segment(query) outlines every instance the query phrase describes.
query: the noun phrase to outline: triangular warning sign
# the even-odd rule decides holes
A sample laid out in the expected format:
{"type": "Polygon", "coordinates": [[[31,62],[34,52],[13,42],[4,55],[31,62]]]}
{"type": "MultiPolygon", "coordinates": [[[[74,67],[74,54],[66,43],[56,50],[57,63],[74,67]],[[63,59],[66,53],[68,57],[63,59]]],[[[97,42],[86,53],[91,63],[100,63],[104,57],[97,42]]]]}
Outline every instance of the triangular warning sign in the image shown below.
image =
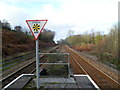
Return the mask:
{"type": "Polygon", "coordinates": [[[44,28],[44,27],[48,20],[26,20],[26,22],[29,28],[30,28],[30,32],[31,30],[33,37],[34,35],[35,40],[39,39],[38,38],[38,37],[44,28]]]}

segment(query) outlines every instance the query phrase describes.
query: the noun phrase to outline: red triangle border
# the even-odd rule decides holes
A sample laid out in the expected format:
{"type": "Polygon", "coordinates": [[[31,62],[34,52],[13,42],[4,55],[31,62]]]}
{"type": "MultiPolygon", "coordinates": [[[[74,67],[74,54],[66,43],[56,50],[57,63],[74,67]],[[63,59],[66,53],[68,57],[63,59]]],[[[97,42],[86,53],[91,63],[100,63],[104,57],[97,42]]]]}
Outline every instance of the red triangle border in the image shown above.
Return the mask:
{"type": "Polygon", "coordinates": [[[34,36],[35,40],[38,40],[38,36],[39,37],[41,33],[44,28],[44,27],[46,24],[48,20],[47,19],[45,20],[26,20],[26,22],[30,30],[31,31],[33,36],[34,36]],[[28,23],[28,22],[32,22],[33,21],[46,21],[41,30],[37,37],[37,39],[35,36],[29,24],[28,23]]]}

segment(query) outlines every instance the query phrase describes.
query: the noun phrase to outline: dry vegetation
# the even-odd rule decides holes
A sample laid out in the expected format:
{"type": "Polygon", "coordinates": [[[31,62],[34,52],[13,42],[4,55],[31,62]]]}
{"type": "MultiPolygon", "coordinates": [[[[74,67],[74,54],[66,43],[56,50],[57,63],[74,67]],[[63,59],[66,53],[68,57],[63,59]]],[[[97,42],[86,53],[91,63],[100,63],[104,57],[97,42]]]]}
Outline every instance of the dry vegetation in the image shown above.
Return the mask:
{"type": "MultiPolygon", "coordinates": [[[[35,41],[32,35],[26,31],[26,33],[22,28],[22,26],[15,26],[14,30],[11,29],[10,23],[8,23],[5,19],[2,23],[1,21],[2,27],[2,55],[3,57],[12,56],[15,54],[21,53],[24,52],[30,52],[35,50],[35,41]]],[[[39,39],[39,47],[42,48],[49,47],[55,45],[54,41],[53,41],[55,34],[55,33],[50,30],[44,30],[39,39]]]]}
{"type": "Polygon", "coordinates": [[[63,43],[67,44],[73,48],[79,51],[87,51],[88,53],[88,50],[90,54],[95,55],[99,58],[99,61],[104,63],[116,69],[120,70],[120,63],[118,62],[119,58],[118,51],[119,47],[118,46],[118,27],[119,26],[115,25],[109,30],[111,31],[107,34],[103,34],[100,32],[93,32],[94,30],[91,31],[91,33],[87,33],[76,35],[71,34],[74,32],[70,30],[68,34],[69,34],[67,38],[64,40],[59,41],[59,43],[63,43]]]}
{"type": "Polygon", "coordinates": [[[25,33],[19,32],[10,31],[6,30],[3,30],[2,33],[2,40],[3,38],[2,43],[2,50],[3,56],[11,55],[20,52],[18,53],[22,52],[29,51],[35,48],[34,45],[34,40],[30,38],[26,38],[24,34],[25,33]]]}

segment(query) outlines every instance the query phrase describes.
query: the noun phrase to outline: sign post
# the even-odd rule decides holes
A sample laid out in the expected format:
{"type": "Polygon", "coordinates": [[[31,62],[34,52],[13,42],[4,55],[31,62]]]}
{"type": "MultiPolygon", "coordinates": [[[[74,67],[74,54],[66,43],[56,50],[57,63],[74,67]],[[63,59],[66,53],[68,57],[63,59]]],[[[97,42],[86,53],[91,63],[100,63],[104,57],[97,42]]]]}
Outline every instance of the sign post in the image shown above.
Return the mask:
{"type": "Polygon", "coordinates": [[[37,84],[36,82],[37,86],[37,90],[39,87],[40,81],[39,80],[40,74],[39,71],[40,73],[39,66],[39,53],[38,55],[39,51],[39,47],[38,40],[36,40],[36,80],[37,84]]]}
{"type": "Polygon", "coordinates": [[[26,22],[29,28],[32,33],[32,34],[34,37],[36,41],[36,79],[37,89],[39,90],[40,84],[40,78],[39,80],[40,76],[39,63],[40,60],[39,55],[39,46],[38,37],[44,28],[44,27],[48,20],[26,20],[26,22]]]}

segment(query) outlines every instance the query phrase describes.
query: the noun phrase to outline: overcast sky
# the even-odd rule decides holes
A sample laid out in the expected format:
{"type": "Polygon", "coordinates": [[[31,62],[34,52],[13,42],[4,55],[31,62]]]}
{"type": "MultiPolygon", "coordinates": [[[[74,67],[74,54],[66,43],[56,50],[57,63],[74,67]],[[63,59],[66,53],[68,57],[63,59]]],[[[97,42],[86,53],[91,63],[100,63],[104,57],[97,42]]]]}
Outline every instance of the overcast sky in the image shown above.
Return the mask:
{"type": "Polygon", "coordinates": [[[13,27],[16,25],[20,25],[28,29],[27,25],[25,21],[25,20],[44,19],[48,19],[48,21],[45,27],[45,28],[50,29],[56,32],[55,41],[66,38],[69,29],[74,30],[75,33],[73,34],[80,34],[86,32],[90,32],[92,28],[96,31],[99,31],[103,33],[108,33],[110,28],[115,24],[117,24],[118,20],[118,1],[120,0],[0,0],[0,20],[6,19],[12,26],[13,27]]]}

